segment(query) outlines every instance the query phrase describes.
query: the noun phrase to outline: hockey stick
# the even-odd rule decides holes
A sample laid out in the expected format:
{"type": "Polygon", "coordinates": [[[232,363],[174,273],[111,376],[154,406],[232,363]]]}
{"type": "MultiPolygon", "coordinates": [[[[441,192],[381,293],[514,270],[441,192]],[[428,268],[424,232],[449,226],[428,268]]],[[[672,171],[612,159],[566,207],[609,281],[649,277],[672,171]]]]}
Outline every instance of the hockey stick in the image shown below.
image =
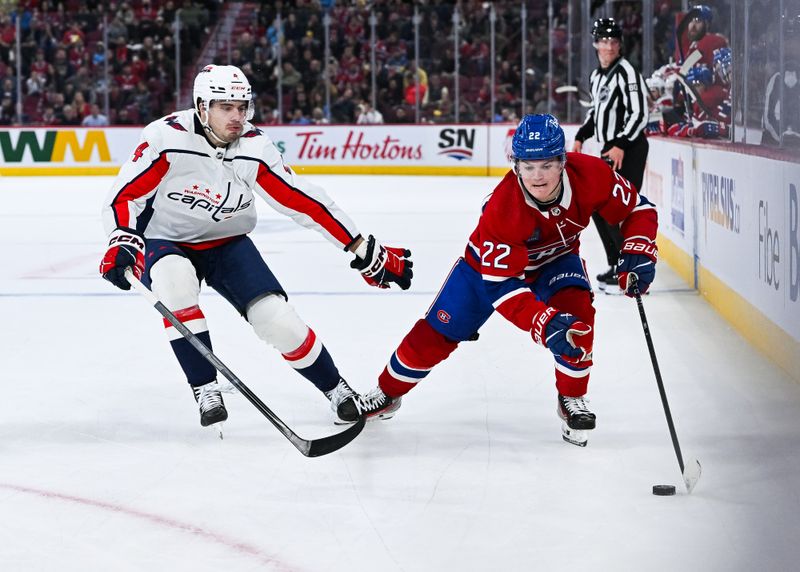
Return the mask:
{"type": "MultiPolygon", "coordinates": [[[[684,102],[686,106],[686,114],[690,123],[692,116],[692,111],[686,96],[688,92],[703,110],[710,115],[710,114],[695,88],[686,81],[686,75],[692,67],[702,59],[702,53],[696,49],[686,57],[679,69],[676,75],[678,80],[684,88],[684,102]]],[[[681,50],[681,57],[683,55],[681,50]]]]}
{"type": "Polygon", "coordinates": [[[685,78],[686,75],[691,68],[702,59],[702,53],[697,49],[687,56],[685,60],[679,69],[679,73],[685,78]]]}
{"type": "Polygon", "coordinates": [[[697,459],[690,459],[689,463],[685,465],[678,440],[659,367],[644,308],[641,294],[639,289],[636,274],[631,274],[630,281],[637,304],[644,332],[658,387],[670,434],[681,472],[686,487],[687,493],[691,493],[701,476],[702,468],[697,459]]]}
{"type": "Polygon", "coordinates": [[[125,271],[125,277],[136,290],[145,297],[166,320],[170,322],[193,347],[223,375],[252,404],[306,457],[317,457],[331,453],[343,447],[356,438],[365,426],[365,417],[361,416],[356,423],[344,431],[330,436],[311,440],[301,438],[293,431],[248,388],[228,367],[224,365],[206,345],[182,323],[178,319],[158,298],[155,294],[137,279],[129,266],[125,271]]]}
{"type": "MultiPolygon", "coordinates": [[[[685,77],[679,73],[676,73],[677,79],[698,105],[702,111],[706,113],[711,120],[714,116],[710,109],[706,106],[696,89],[693,85],[689,84],[685,77]]],[[[691,112],[689,107],[687,105],[687,112],[691,120],[691,112]]]]}
{"type": "Polygon", "coordinates": [[[591,101],[585,99],[585,98],[587,94],[581,90],[578,86],[572,85],[563,85],[555,88],[554,92],[558,94],[567,93],[573,93],[577,94],[579,104],[583,107],[591,107],[591,101]],[[581,99],[582,96],[584,99],[581,99]]]}

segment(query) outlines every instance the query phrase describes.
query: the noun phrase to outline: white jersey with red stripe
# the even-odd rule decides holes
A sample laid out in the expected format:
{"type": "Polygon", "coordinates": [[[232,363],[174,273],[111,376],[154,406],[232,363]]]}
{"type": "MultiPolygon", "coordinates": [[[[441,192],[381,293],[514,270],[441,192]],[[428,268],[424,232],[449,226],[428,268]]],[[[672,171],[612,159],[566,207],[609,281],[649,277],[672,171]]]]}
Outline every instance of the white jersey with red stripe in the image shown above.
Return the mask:
{"type": "Polygon", "coordinates": [[[104,226],[109,233],[118,226],[134,229],[148,238],[164,239],[202,248],[253,231],[257,218],[254,200],[256,195],[302,226],[318,231],[328,240],[344,250],[359,235],[355,224],[320,187],[301,178],[286,164],[275,145],[265,133],[251,124],[246,122],[241,138],[223,148],[214,147],[208,140],[194,110],[183,110],[155,121],[144,127],[140,144],[122,167],[111,189],[103,210],[104,226]]]}

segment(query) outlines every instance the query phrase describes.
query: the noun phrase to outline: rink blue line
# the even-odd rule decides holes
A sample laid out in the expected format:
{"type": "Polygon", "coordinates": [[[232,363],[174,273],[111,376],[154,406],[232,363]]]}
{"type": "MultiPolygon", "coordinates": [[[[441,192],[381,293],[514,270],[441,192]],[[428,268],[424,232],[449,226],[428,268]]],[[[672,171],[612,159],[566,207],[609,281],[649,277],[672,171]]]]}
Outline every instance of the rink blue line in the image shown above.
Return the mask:
{"type": "MultiPolygon", "coordinates": [[[[318,292],[314,291],[296,292],[289,292],[290,298],[297,296],[326,296],[324,297],[358,296],[430,296],[439,292],[437,291],[390,292],[318,292]]],[[[0,298],[62,297],[118,297],[129,296],[132,294],[127,292],[93,293],[64,293],[53,292],[49,293],[0,293],[0,298]]],[[[688,288],[676,288],[652,291],[651,294],[668,294],[697,293],[695,290],[688,288]]],[[[214,292],[201,293],[201,297],[220,297],[220,295],[214,292]]]]}
{"type": "MultiPolygon", "coordinates": [[[[401,295],[406,296],[418,296],[422,295],[429,296],[437,293],[437,291],[399,292],[316,292],[312,291],[304,292],[289,291],[289,298],[299,296],[395,296],[401,295]]],[[[64,293],[53,292],[49,293],[0,293],[0,298],[52,297],[118,297],[129,296],[132,294],[127,292],[112,293],[64,293]]],[[[200,297],[220,297],[220,295],[214,292],[201,293],[200,297]]]]}

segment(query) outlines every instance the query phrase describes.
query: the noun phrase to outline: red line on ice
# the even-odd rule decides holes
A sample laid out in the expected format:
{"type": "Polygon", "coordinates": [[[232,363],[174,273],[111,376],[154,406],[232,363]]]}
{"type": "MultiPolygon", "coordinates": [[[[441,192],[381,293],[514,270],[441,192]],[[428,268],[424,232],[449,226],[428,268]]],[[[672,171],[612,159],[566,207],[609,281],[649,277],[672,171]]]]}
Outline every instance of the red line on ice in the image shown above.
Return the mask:
{"type": "Polygon", "coordinates": [[[259,560],[263,563],[275,566],[277,570],[286,571],[294,570],[265,553],[258,548],[245,543],[230,539],[222,535],[206,530],[201,527],[169,518],[107,502],[50,491],[0,482],[0,489],[6,489],[50,499],[65,501],[101,509],[141,519],[163,527],[181,531],[222,545],[239,553],[253,557],[259,560]]]}

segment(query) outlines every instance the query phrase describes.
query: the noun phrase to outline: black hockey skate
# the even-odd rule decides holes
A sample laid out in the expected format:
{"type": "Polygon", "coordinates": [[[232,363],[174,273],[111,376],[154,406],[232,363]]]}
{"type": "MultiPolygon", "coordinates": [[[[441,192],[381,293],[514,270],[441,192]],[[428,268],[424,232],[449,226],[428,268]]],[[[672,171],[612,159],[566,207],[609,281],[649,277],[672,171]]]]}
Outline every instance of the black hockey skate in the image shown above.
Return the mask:
{"type": "Polygon", "coordinates": [[[331,390],[324,393],[331,403],[331,408],[334,414],[334,423],[338,425],[348,424],[356,422],[361,415],[356,400],[361,397],[349,386],[345,380],[340,378],[338,384],[331,390]]]}
{"type": "Polygon", "coordinates": [[[393,398],[388,396],[378,387],[376,387],[360,398],[358,403],[361,414],[366,415],[368,421],[380,419],[389,419],[393,417],[401,405],[402,397],[397,397],[393,398]]]}
{"type": "Polygon", "coordinates": [[[617,280],[617,266],[612,266],[605,272],[596,276],[598,288],[608,294],[620,294],[622,293],[617,280]]]}
{"type": "Polygon", "coordinates": [[[206,427],[227,420],[228,416],[222,397],[219,384],[215,381],[199,386],[192,386],[193,395],[199,407],[201,426],[206,427]]]}
{"type": "Polygon", "coordinates": [[[586,446],[588,439],[585,431],[594,429],[596,425],[596,415],[589,410],[584,396],[578,397],[569,397],[559,394],[557,413],[563,422],[562,427],[562,437],[565,441],[578,446],[586,446]]]}

